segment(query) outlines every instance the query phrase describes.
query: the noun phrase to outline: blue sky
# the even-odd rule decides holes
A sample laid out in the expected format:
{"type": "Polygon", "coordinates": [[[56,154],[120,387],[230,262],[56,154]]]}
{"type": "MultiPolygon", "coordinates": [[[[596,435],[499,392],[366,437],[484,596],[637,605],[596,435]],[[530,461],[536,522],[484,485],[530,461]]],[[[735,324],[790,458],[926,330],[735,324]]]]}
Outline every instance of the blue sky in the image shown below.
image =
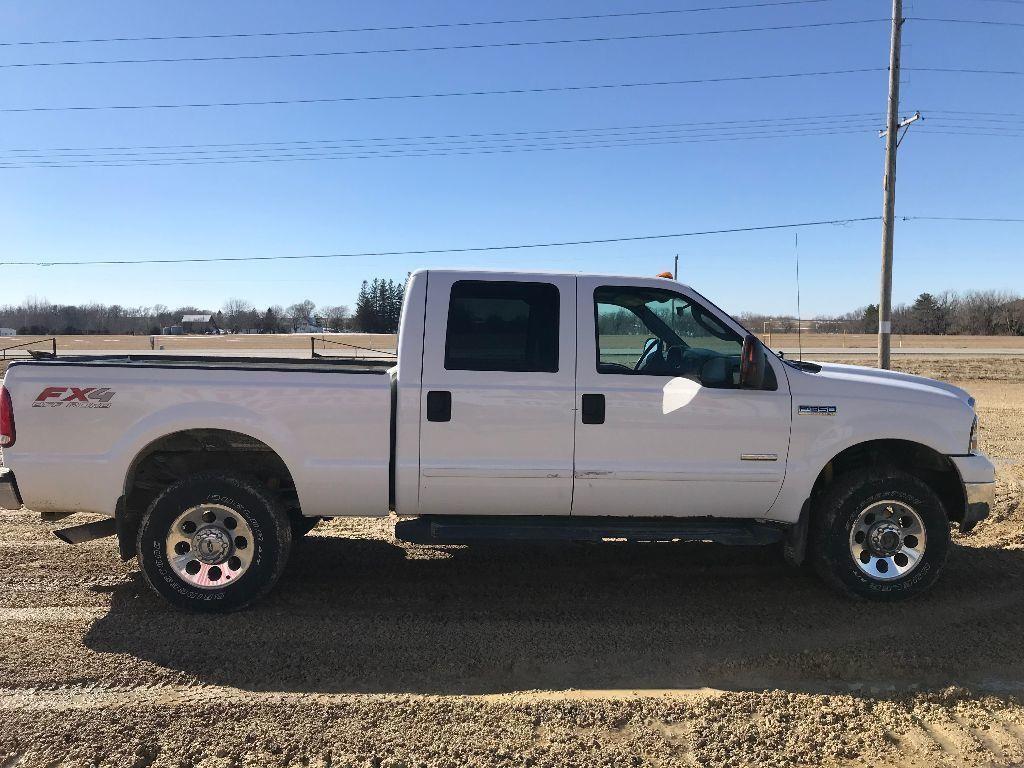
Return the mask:
{"type": "MultiPolygon", "coordinates": [[[[489,154],[154,167],[0,168],[0,303],[17,303],[29,295],[57,302],[219,306],[232,296],[263,306],[311,299],[319,305],[352,303],[361,280],[430,266],[535,269],[654,274],[681,258],[681,277],[730,311],[794,312],[794,232],[786,231],[485,254],[197,265],[56,267],[3,267],[2,261],[259,256],[415,249],[599,238],[878,215],[884,145],[871,116],[842,133],[815,135],[813,120],[801,135],[752,140],[489,154]]],[[[251,61],[0,68],[0,107],[183,103],[398,94],[677,80],[886,66],[889,30],[886,22],[798,30],[546,46],[251,61]]],[[[23,149],[170,145],[447,135],[884,113],[887,74],[879,71],[836,76],[536,94],[201,109],[0,113],[0,156],[23,149]]],[[[181,35],[425,24],[731,5],[741,0],[561,1],[506,4],[459,1],[326,2],[34,3],[0,2],[2,41],[181,35]]],[[[988,135],[944,135],[954,123],[935,112],[1024,113],[1024,77],[905,72],[902,113],[921,109],[926,119],[912,128],[901,148],[897,208],[900,215],[1020,217],[1024,211],[1024,147],[1019,130],[988,135]]],[[[447,45],[694,31],[885,18],[887,0],[825,0],[801,5],[595,20],[287,37],[0,47],[0,64],[91,59],[237,55],[447,45]]],[[[897,226],[894,301],[910,301],[920,291],[979,288],[1024,289],[1023,224],[907,222],[897,226]]],[[[840,312],[877,300],[880,224],[871,222],[800,230],[803,314],[840,312]]],[[[907,21],[903,66],[1020,70],[1024,28],[907,21]]],[[[906,16],[1024,21],[1024,5],[980,0],[910,0],[906,16]]],[[[1014,118],[989,116],[986,124],[962,122],[965,130],[1013,126],[1014,118]]]]}

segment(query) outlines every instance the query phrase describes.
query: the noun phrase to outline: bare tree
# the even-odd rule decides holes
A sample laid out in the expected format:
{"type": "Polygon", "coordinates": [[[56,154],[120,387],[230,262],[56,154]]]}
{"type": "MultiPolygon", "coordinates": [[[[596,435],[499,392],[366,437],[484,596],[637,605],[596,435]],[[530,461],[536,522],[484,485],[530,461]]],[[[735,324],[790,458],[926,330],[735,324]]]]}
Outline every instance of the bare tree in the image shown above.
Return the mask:
{"type": "Polygon", "coordinates": [[[224,304],[222,310],[224,329],[233,332],[237,332],[255,327],[253,320],[254,306],[247,301],[236,298],[230,298],[224,304]]]}
{"type": "Polygon", "coordinates": [[[301,302],[291,305],[286,311],[287,316],[291,319],[292,328],[293,330],[303,325],[312,325],[314,320],[313,314],[316,306],[311,300],[307,299],[301,302]]]}
{"type": "Polygon", "coordinates": [[[337,331],[343,329],[346,319],[350,316],[349,307],[345,305],[333,305],[319,308],[318,316],[322,318],[328,329],[337,331]]]}

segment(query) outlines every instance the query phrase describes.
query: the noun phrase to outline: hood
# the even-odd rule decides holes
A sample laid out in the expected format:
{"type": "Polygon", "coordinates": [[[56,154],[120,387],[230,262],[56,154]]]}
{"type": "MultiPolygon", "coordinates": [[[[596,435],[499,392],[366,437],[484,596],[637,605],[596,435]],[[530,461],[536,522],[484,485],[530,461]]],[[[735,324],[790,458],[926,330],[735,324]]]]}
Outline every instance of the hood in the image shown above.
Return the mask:
{"type": "Polygon", "coordinates": [[[958,399],[970,407],[974,408],[975,400],[967,391],[948,383],[920,376],[874,368],[852,365],[829,363],[815,363],[821,366],[821,373],[816,375],[853,384],[873,384],[892,387],[909,393],[914,392],[940,394],[958,399]]]}

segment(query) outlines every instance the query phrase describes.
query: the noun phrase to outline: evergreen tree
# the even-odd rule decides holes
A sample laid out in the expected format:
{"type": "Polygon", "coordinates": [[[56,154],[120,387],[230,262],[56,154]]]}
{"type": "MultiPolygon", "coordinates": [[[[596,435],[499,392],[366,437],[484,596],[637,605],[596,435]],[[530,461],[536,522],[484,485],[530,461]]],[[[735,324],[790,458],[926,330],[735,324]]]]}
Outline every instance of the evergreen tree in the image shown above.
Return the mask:
{"type": "Polygon", "coordinates": [[[356,309],[353,318],[353,325],[356,330],[367,333],[393,333],[397,331],[404,294],[404,286],[391,279],[374,278],[371,282],[363,281],[356,302],[356,309]]]}
{"type": "Polygon", "coordinates": [[[260,329],[262,333],[277,333],[279,329],[279,319],[272,306],[266,310],[262,321],[260,329]]]}
{"type": "Polygon", "coordinates": [[[878,331],[879,315],[879,310],[878,305],[870,304],[864,309],[861,321],[863,333],[871,333],[878,331]]]}
{"type": "Polygon", "coordinates": [[[926,334],[944,334],[946,330],[946,323],[945,312],[935,297],[928,293],[922,293],[915,301],[910,310],[912,321],[912,332],[926,334]]]}

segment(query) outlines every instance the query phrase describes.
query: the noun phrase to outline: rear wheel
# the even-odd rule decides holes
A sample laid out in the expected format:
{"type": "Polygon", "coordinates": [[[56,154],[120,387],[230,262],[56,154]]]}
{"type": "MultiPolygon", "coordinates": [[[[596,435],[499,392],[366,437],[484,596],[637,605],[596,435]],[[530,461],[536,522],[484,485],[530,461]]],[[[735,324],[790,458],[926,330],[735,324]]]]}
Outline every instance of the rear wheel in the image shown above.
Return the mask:
{"type": "Polygon", "coordinates": [[[276,582],[284,568],[291,547],[292,533],[290,521],[277,499],[249,478],[213,472],[197,474],[173,484],[155,499],[142,519],[137,538],[138,561],[144,577],[155,591],[175,606],[194,611],[225,612],[242,608],[265,594],[276,582]]]}
{"type": "Polygon", "coordinates": [[[853,472],[836,480],[817,502],[812,527],[812,555],[815,568],[821,577],[837,589],[853,596],[882,601],[906,599],[927,590],[936,580],[945,562],[950,543],[950,525],[941,501],[932,489],[919,478],[899,470],[872,469],[853,472]]]}

